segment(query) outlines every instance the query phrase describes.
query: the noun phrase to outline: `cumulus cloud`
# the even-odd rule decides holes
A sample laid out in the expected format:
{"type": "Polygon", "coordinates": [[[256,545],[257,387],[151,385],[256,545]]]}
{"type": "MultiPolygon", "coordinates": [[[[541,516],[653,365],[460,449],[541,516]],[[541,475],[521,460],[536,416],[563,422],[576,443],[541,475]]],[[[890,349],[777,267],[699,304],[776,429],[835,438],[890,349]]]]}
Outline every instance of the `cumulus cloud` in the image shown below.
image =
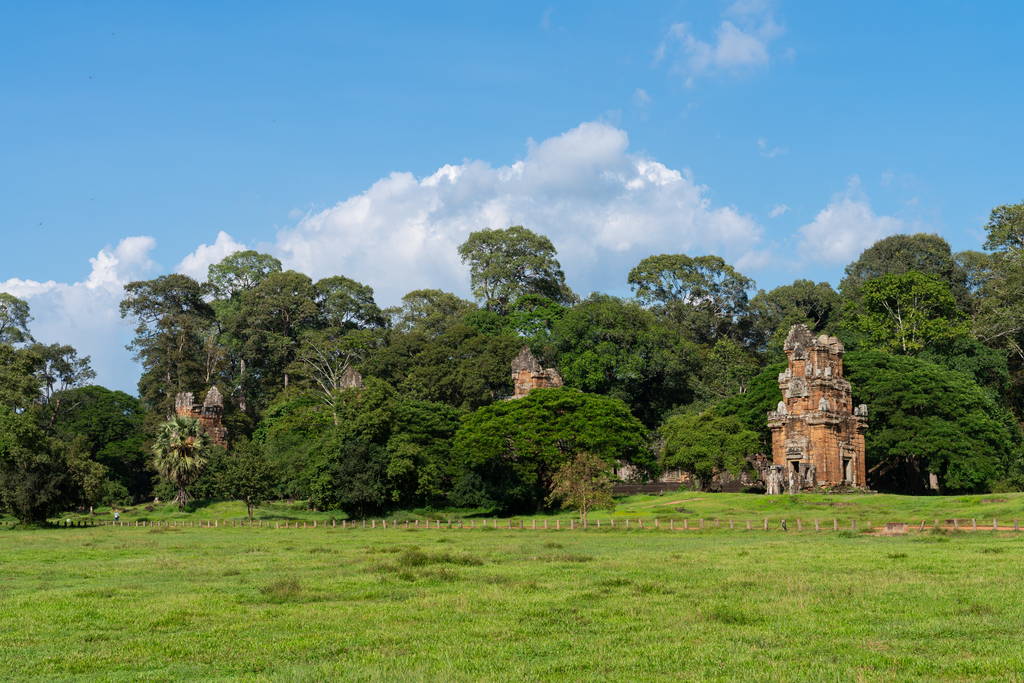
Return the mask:
{"type": "Polygon", "coordinates": [[[232,237],[224,231],[220,231],[213,245],[202,244],[195,251],[184,258],[175,268],[175,272],[187,275],[201,282],[206,280],[209,266],[214,263],[218,263],[230,254],[247,249],[245,245],[235,242],[232,237]]]}
{"type": "Polygon", "coordinates": [[[124,285],[130,281],[144,277],[157,267],[148,257],[155,244],[153,237],[126,237],[114,248],[107,246],[91,259],[92,269],[85,281],[75,283],[41,282],[13,278],[0,283],[0,290],[26,300],[29,304],[34,319],[29,328],[39,342],[70,344],[78,350],[80,356],[89,355],[100,381],[111,387],[134,393],[138,371],[124,347],[131,336],[131,331],[120,319],[118,306],[122,298],[124,285]]]}
{"type": "Polygon", "coordinates": [[[853,175],[845,192],[835,195],[827,206],[819,212],[812,223],[803,226],[799,229],[800,239],[797,252],[821,264],[836,265],[852,261],[865,249],[878,240],[890,235],[904,231],[905,225],[903,220],[890,216],[878,216],[873,213],[869,202],[860,189],[860,179],[853,175]]]}
{"type": "Polygon", "coordinates": [[[736,262],[754,253],[764,231],[752,217],[731,206],[712,206],[707,187],[697,184],[688,169],[671,169],[646,155],[629,151],[627,133],[605,122],[590,122],[539,143],[529,140],[525,159],[496,168],[483,161],[466,161],[458,165],[446,165],[425,179],[397,171],[362,192],[280,231],[275,244],[261,246],[274,252],[289,267],[317,277],[341,273],[373,286],[379,300],[389,304],[415,288],[438,287],[468,295],[469,270],[460,261],[456,249],[474,230],[520,224],[553,240],[570,284],[583,293],[594,290],[622,290],[628,270],[645,256],[662,252],[718,253],[736,262]]]}
{"type": "Polygon", "coordinates": [[[793,210],[788,205],[782,204],[776,204],[770,213],[770,218],[775,218],[783,215],[785,212],[793,210]]]}
{"type": "Polygon", "coordinates": [[[726,13],[741,23],[742,27],[729,20],[723,20],[718,26],[715,39],[710,42],[699,39],[690,23],[684,22],[672,24],[654,54],[654,65],[667,58],[672,60],[672,70],[685,76],[687,86],[692,86],[696,78],[702,75],[718,71],[736,74],[767,65],[770,60],[769,43],[784,32],[784,28],[775,22],[766,2],[755,0],[740,0],[729,7],[726,13]]]}

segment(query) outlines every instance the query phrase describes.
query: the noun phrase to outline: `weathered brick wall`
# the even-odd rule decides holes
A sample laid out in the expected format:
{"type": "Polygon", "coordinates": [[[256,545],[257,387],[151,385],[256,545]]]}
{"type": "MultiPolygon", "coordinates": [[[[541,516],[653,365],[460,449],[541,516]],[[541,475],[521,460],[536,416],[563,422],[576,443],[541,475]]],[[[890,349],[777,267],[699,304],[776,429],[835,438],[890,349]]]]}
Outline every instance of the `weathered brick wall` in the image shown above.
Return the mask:
{"type": "Polygon", "coordinates": [[[223,399],[218,389],[214,386],[208,391],[204,404],[194,403],[194,396],[192,392],[184,392],[177,394],[175,404],[175,411],[177,415],[198,419],[214,444],[227,448],[228,444],[226,427],[222,425],[223,407],[223,399]]]}

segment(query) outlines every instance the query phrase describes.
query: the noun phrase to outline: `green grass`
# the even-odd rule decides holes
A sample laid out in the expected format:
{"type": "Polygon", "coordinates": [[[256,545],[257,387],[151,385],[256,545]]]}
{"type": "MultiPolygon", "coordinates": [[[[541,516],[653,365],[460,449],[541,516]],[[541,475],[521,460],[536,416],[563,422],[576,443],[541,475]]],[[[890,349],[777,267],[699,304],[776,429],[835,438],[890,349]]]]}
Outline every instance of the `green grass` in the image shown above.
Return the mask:
{"type": "MultiPolygon", "coordinates": [[[[1024,681],[1024,604],[1020,599],[1024,533],[935,531],[896,537],[844,532],[731,531],[726,527],[686,533],[622,528],[585,531],[352,529],[114,528],[11,530],[0,532],[0,677],[6,680],[89,681],[271,680],[278,681],[708,681],[1024,681]]],[[[785,502],[740,495],[709,497],[679,504],[709,518],[759,514],[785,502]]],[[[1012,502],[987,504],[945,499],[945,512],[1003,505],[1009,517],[1022,498],[1003,495],[1012,502]]],[[[855,497],[880,524],[887,497],[855,497]]],[[[633,517],[664,502],[650,497],[626,502],[633,517]]]]}
{"type": "MultiPolygon", "coordinates": [[[[905,496],[874,494],[771,496],[744,494],[709,494],[684,491],[657,496],[643,495],[618,498],[615,513],[597,511],[592,518],[607,522],[644,519],[645,525],[673,520],[681,527],[684,519],[693,525],[704,519],[706,524],[732,519],[744,527],[747,518],[755,527],[767,518],[776,526],[783,518],[794,527],[796,518],[812,525],[815,518],[830,526],[835,518],[843,528],[849,528],[852,520],[857,520],[859,530],[869,521],[878,527],[886,522],[926,523],[930,527],[937,518],[941,523],[956,518],[969,524],[972,517],[981,526],[991,526],[993,518],[998,518],[1000,525],[1012,525],[1014,518],[1024,523],[1024,493],[970,495],[966,496],[905,496]]],[[[161,503],[146,511],[147,504],[134,505],[121,519],[132,524],[137,520],[156,521],[240,521],[246,518],[245,505],[231,501],[199,501],[191,504],[190,511],[178,512],[176,507],[161,503]]],[[[268,503],[256,510],[255,519],[271,524],[289,522],[328,524],[348,518],[339,511],[312,511],[305,501],[268,503]]],[[[389,513],[388,520],[440,520],[444,522],[475,519],[478,527],[484,518],[489,522],[496,517],[486,510],[421,509],[389,513]]],[[[94,518],[85,513],[68,513],[53,519],[98,522],[113,520],[110,508],[97,508],[94,518]]],[[[515,517],[516,522],[547,519],[551,525],[557,517],[568,525],[570,512],[515,517]]],[[[9,517],[0,517],[7,525],[15,521],[9,517]]],[[[507,525],[507,517],[500,520],[507,525]]]]}

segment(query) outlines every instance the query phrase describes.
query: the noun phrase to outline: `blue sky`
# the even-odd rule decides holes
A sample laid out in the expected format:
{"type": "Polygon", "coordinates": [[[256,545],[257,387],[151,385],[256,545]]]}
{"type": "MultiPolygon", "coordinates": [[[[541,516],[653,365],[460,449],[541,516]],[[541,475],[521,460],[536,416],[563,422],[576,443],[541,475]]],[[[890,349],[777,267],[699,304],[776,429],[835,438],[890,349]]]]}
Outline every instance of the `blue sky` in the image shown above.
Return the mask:
{"type": "Polygon", "coordinates": [[[30,301],[37,339],[72,344],[92,357],[102,385],[133,391],[138,372],[124,346],[131,334],[115,312],[124,282],[178,270],[202,277],[208,264],[241,247],[260,248],[316,278],[341,272],[373,286],[385,306],[415,287],[436,286],[468,296],[468,275],[454,251],[470,230],[519,223],[553,238],[573,289],[629,294],[624,281],[631,266],[650,253],[719,253],[766,289],[804,277],[838,284],[844,266],[876,239],[895,232],[937,231],[957,249],[980,248],[988,213],[994,205],[1021,201],[1021,52],[1016,46],[1024,7],[1017,3],[796,3],[743,0],[735,3],[216,3],[5,3],[0,98],[2,130],[0,288],[30,301]]]}

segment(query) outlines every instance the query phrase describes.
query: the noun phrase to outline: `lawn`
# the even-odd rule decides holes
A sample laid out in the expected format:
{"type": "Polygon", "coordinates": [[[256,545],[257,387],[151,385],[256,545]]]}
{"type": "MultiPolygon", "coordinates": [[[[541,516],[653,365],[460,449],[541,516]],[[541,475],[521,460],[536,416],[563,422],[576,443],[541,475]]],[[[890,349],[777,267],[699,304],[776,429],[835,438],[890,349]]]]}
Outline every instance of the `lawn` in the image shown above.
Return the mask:
{"type": "MultiPolygon", "coordinates": [[[[828,500],[685,494],[630,498],[615,513],[616,526],[575,531],[557,530],[479,529],[421,529],[310,528],[101,527],[0,531],[0,677],[11,680],[558,681],[722,680],[765,681],[1024,681],[1023,532],[991,531],[991,516],[1014,517],[1024,501],[1022,495],[907,499],[891,496],[846,496],[828,500]],[[862,532],[865,521],[912,521],[929,517],[978,517],[979,532],[929,531],[889,537],[862,532]],[[665,521],[749,518],[762,523],[751,532],[706,523],[705,530],[667,531],[665,521]],[[850,519],[853,506],[860,532],[830,530],[832,517],[850,519]],[[623,520],[657,518],[661,528],[624,530],[623,520]],[[831,523],[819,534],[806,522],[816,516],[831,523]],[[790,520],[789,532],[776,528],[782,517],[790,520]],[[763,518],[771,517],[772,531],[763,532],[763,518]],[[794,531],[796,518],[804,519],[804,532],[794,531]]],[[[191,514],[240,519],[237,503],[218,503],[191,514]]],[[[158,508],[149,517],[175,519],[180,513],[158,508]]],[[[270,508],[263,515],[287,518],[287,511],[270,508]]]]}

